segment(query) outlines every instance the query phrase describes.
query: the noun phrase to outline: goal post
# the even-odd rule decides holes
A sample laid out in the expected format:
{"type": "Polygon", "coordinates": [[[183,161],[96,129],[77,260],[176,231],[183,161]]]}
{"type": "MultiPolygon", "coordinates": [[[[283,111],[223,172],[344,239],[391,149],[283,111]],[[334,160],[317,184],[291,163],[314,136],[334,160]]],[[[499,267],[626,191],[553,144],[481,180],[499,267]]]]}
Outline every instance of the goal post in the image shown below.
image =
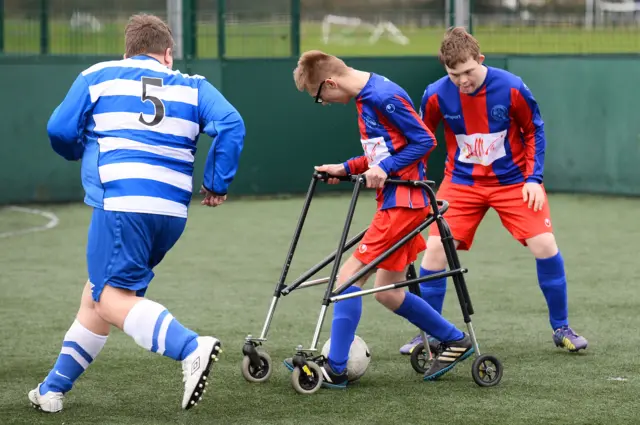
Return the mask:
{"type": "Polygon", "coordinates": [[[409,38],[405,36],[399,28],[389,21],[381,21],[375,24],[364,20],[358,17],[352,17],[329,14],[325,16],[322,22],[322,39],[324,44],[335,43],[348,45],[360,43],[374,45],[384,36],[394,43],[402,45],[406,45],[410,42],[409,38]]]}
{"type": "Polygon", "coordinates": [[[618,25],[640,25],[640,2],[633,0],[610,1],[598,0],[585,0],[585,25],[587,28],[598,27],[609,24],[618,25]]]}

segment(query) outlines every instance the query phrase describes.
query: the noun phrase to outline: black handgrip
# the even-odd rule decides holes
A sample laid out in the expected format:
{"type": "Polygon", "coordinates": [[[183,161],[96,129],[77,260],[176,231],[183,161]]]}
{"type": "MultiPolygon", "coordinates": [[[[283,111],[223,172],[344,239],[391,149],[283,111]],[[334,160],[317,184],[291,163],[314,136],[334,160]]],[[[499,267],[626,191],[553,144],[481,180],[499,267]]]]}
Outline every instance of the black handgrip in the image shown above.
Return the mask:
{"type": "MultiPolygon", "coordinates": [[[[430,180],[408,180],[386,179],[384,184],[392,184],[406,186],[422,187],[426,191],[429,202],[432,206],[433,212],[437,215],[439,214],[439,210],[438,206],[440,205],[436,199],[434,190],[435,188],[435,182],[430,180]]],[[[366,178],[364,174],[344,176],[336,176],[330,175],[326,172],[314,171],[313,178],[326,182],[330,178],[336,178],[340,181],[360,182],[361,184],[366,185],[366,178]]]]}
{"type": "Polygon", "coordinates": [[[350,176],[336,176],[330,175],[326,172],[323,172],[315,171],[313,177],[318,180],[324,181],[326,182],[330,178],[336,178],[341,181],[353,181],[353,178],[350,176]]]}
{"type": "Polygon", "coordinates": [[[435,182],[430,180],[401,180],[387,179],[384,184],[392,184],[410,186],[421,186],[425,188],[428,187],[432,189],[435,188],[435,182]]]}

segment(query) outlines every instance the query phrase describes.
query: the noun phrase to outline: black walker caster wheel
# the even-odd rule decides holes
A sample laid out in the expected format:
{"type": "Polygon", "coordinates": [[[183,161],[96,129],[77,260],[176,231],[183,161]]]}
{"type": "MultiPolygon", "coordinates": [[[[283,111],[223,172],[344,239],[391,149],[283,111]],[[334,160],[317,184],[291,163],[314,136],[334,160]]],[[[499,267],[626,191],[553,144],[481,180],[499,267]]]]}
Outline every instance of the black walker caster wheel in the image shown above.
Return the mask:
{"type": "Polygon", "coordinates": [[[267,381],[272,373],[272,362],[270,356],[265,352],[260,350],[256,350],[256,353],[259,358],[260,363],[256,364],[252,361],[250,356],[245,355],[242,362],[242,372],[243,376],[248,382],[259,383],[267,381]]]}
{"type": "Polygon", "coordinates": [[[270,356],[265,352],[257,348],[261,344],[251,341],[247,341],[244,345],[242,351],[244,355],[241,367],[241,369],[243,376],[247,381],[257,383],[266,381],[270,377],[272,370],[272,362],[270,356]]]}
{"type": "Polygon", "coordinates": [[[410,361],[413,368],[417,373],[424,374],[429,368],[434,359],[434,354],[432,351],[431,353],[426,350],[423,343],[419,343],[419,344],[415,346],[411,352],[410,361]]]}
{"type": "MultiPolygon", "coordinates": [[[[300,394],[310,395],[314,393],[320,389],[323,379],[322,371],[316,363],[308,361],[302,366],[296,365],[293,370],[291,376],[293,388],[300,394]]],[[[294,362],[295,365],[298,362],[294,362]]]]}
{"type": "Polygon", "coordinates": [[[497,385],[501,381],[503,373],[503,368],[501,363],[495,356],[484,354],[476,358],[472,366],[472,375],[475,382],[480,386],[485,387],[489,387],[497,385]]]}

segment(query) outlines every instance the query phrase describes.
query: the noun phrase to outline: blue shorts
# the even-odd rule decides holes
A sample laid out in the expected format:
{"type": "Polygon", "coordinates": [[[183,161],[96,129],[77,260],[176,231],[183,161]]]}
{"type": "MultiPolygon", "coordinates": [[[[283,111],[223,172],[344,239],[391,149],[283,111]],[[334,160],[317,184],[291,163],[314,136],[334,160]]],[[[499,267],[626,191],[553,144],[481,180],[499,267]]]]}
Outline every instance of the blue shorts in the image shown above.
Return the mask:
{"type": "Polygon", "coordinates": [[[136,291],[137,296],[143,297],[154,274],[153,269],[174,245],[183,233],[186,223],[186,218],[140,213],[110,211],[94,208],[91,223],[89,227],[87,247],[87,265],[93,300],[98,301],[105,285],[136,291]]]}

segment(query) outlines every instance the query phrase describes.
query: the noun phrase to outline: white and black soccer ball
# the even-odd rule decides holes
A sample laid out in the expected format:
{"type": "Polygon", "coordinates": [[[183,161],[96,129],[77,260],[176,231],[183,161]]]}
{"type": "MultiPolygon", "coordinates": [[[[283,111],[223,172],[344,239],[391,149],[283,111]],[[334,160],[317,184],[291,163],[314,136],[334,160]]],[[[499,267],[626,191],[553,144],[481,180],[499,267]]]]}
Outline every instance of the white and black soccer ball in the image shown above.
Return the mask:
{"type": "MultiPolygon", "coordinates": [[[[353,382],[361,378],[365,373],[371,361],[371,354],[367,345],[363,339],[356,335],[351,345],[347,365],[347,374],[349,382],[353,382]]],[[[330,339],[328,339],[322,349],[322,355],[328,357],[330,346],[330,339]]]]}

